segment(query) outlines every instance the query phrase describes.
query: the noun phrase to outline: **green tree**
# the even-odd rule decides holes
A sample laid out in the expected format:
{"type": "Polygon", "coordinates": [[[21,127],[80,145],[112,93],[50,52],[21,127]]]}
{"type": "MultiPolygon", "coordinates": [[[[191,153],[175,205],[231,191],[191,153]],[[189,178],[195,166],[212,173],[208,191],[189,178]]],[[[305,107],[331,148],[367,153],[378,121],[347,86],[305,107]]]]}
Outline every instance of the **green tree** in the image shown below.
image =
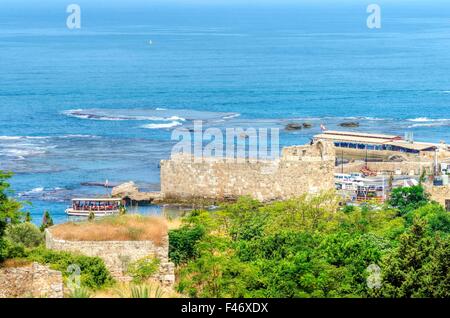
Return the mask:
{"type": "Polygon", "coordinates": [[[425,220],[418,218],[407,232],[401,235],[399,246],[386,255],[382,264],[382,284],[380,295],[384,297],[392,297],[396,298],[411,297],[450,297],[450,245],[449,236],[442,237],[431,234],[427,232],[427,225],[425,220]]]}
{"type": "Polygon", "coordinates": [[[10,244],[3,238],[4,234],[7,224],[16,224],[20,222],[22,215],[21,211],[22,206],[19,202],[13,199],[7,195],[11,193],[10,186],[8,179],[12,178],[12,173],[5,172],[0,170],[0,262],[1,262],[8,257],[10,244]]]}
{"type": "Polygon", "coordinates": [[[7,223],[19,223],[23,214],[20,211],[22,207],[21,203],[13,199],[8,196],[12,191],[8,182],[8,179],[12,178],[13,173],[5,172],[0,170],[0,236],[2,235],[7,223]]]}
{"type": "Polygon", "coordinates": [[[197,242],[202,239],[205,234],[205,229],[200,226],[193,226],[185,225],[178,229],[173,230],[169,231],[169,256],[171,260],[177,265],[184,263],[192,259],[196,256],[196,251],[195,247],[197,242]]]}
{"type": "Polygon", "coordinates": [[[40,227],[40,230],[43,231],[47,228],[53,226],[54,223],[52,218],[49,212],[49,211],[45,210],[43,216],[42,223],[40,227]]]}
{"type": "Polygon", "coordinates": [[[389,204],[393,207],[398,209],[401,215],[403,215],[416,209],[423,206],[429,202],[429,196],[421,184],[416,186],[395,188],[392,192],[390,197],[389,204]]]}

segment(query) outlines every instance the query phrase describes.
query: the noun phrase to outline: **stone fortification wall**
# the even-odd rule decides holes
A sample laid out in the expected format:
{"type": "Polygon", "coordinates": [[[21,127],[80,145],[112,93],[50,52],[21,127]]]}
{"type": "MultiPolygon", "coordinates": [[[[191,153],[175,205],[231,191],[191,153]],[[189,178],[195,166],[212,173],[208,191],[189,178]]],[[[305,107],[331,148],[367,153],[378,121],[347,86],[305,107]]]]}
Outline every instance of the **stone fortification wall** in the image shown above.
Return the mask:
{"type": "Polygon", "coordinates": [[[330,143],[319,141],[312,145],[289,147],[283,149],[280,159],[274,160],[262,160],[254,161],[241,159],[237,160],[229,160],[221,158],[204,158],[199,160],[190,156],[176,155],[169,160],[161,160],[161,191],[165,199],[180,200],[187,200],[196,198],[225,200],[245,195],[249,195],[261,201],[280,200],[295,197],[305,193],[318,193],[325,190],[334,189],[334,180],[333,176],[335,161],[334,146],[330,143]]]}

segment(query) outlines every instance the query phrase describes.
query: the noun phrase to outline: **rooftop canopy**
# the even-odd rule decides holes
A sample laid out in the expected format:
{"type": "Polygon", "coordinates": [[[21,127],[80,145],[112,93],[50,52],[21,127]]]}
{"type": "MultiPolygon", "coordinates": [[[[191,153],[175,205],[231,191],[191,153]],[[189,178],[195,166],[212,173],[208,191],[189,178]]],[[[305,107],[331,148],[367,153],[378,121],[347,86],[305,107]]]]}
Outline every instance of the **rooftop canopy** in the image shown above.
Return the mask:
{"type": "Polygon", "coordinates": [[[395,140],[403,140],[400,136],[393,135],[375,134],[362,133],[356,132],[334,131],[326,131],[321,134],[315,136],[316,139],[328,139],[346,141],[358,142],[369,143],[380,144],[388,142],[391,142],[395,140]]]}
{"type": "Polygon", "coordinates": [[[411,150],[415,152],[420,151],[432,151],[438,148],[437,144],[421,142],[411,142],[405,141],[402,137],[395,135],[377,134],[361,133],[357,132],[335,131],[324,131],[324,132],[313,137],[316,139],[322,139],[331,140],[339,142],[349,143],[356,144],[383,145],[383,150],[385,147],[392,149],[388,147],[396,147],[411,150]]]}

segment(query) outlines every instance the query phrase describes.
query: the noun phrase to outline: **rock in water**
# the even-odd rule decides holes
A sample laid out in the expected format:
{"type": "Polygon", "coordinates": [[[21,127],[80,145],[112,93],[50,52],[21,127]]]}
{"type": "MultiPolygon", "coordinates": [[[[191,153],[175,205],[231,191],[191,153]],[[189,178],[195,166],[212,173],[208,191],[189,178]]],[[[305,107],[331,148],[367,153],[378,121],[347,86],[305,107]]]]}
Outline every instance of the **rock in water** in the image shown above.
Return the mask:
{"type": "Polygon", "coordinates": [[[302,122],[302,127],[306,129],[313,127],[312,126],[312,124],[304,122],[303,124],[302,122]]]}
{"type": "Polygon", "coordinates": [[[339,126],[344,127],[350,128],[359,127],[360,124],[357,122],[342,122],[344,123],[340,123],[339,126]]]}
{"type": "Polygon", "coordinates": [[[300,130],[302,129],[302,125],[298,123],[289,123],[285,126],[285,130],[300,130]]]}

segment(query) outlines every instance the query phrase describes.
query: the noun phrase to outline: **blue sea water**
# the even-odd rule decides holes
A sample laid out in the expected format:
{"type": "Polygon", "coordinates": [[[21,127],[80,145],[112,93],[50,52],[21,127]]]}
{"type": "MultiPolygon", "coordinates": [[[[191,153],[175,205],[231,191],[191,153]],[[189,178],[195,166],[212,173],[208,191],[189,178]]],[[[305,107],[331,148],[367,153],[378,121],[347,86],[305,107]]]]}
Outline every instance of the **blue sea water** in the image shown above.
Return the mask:
{"type": "MultiPolygon", "coordinates": [[[[378,1],[382,10],[382,28],[375,30],[366,28],[366,1],[323,2],[299,1],[241,1],[174,1],[164,2],[131,0],[121,4],[116,1],[76,1],[82,8],[81,30],[69,30],[66,26],[66,2],[57,0],[40,2],[6,0],[0,4],[0,169],[15,171],[12,183],[17,198],[33,203],[27,208],[38,222],[44,209],[49,209],[57,222],[65,222],[64,210],[72,196],[105,194],[107,190],[91,185],[109,180],[111,184],[132,180],[146,190],[159,190],[159,161],[168,157],[175,142],[170,138],[173,127],[191,127],[193,120],[205,120],[205,127],[280,127],[280,145],[303,144],[320,131],[320,123],[333,130],[341,121],[352,120],[360,122],[359,131],[402,134],[413,131],[417,140],[450,141],[450,3],[445,1],[378,1]],[[289,121],[310,121],[314,127],[291,133],[282,129],[289,121]]],[[[140,212],[157,213],[152,207],[140,212]]]]}

